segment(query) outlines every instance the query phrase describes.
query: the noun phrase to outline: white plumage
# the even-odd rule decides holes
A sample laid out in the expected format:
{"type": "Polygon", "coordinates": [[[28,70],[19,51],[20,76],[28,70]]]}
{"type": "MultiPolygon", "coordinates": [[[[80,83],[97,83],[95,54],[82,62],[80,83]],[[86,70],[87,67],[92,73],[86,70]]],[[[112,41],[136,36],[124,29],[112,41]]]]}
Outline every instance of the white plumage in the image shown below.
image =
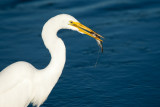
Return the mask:
{"type": "MultiPolygon", "coordinates": [[[[46,68],[39,70],[38,70],[30,64],[26,62],[21,61],[10,65],[6,68],[0,72],[0,107],[26,107],[31,103],[36,106],[38,107],[46,100],[52,89],[54,87],[58,80],[62,72],[65,63],[66,57],[66,50],[65,46],[63,42],[57,35],[58,30],[63,29],[70,29],[75,30],[81,33],[85,33],[78,27],[81,27],[72,23],[79,23],[75,18],[69,15],[65,14],[61,14],[54,17],[47,21],[43,28],[42,32],[42,36],[44,43],[46,47],[49,51],[51,55],[51,60],[49,64],[46,68]]],[[[87,34],[90,36],[92,35],[87,34]]]]}

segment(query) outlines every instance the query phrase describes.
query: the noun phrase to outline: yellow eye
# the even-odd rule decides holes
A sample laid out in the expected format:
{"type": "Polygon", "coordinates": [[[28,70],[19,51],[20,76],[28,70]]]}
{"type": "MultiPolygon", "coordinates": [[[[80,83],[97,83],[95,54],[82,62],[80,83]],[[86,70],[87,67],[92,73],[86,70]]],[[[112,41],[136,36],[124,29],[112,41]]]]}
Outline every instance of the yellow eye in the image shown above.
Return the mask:
{"type": "Polygon", "coordinates": [[[70,23],[73,23],[73,21],[70,21],[70,23]]]}

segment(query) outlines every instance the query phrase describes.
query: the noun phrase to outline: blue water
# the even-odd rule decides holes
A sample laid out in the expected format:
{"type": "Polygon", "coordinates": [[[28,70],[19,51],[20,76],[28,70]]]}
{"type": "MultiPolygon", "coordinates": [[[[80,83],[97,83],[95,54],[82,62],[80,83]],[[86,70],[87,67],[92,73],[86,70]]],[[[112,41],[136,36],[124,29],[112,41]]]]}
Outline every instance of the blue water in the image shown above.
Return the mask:
{"type": "Polygon", "coordinates": [[[1,70],[10,64],[21,60],[29,62],[39,69],[45,68],[50,60],[50,55],[43,43],[41,37],[41,31],[44,24],[48,19],[58,14],[65,13],[72,15],[82,23],[91,28],[100,34],[105,37],[103,45],[104,47],[104,52],[102,55],[101,53],[96,68],[95,65],[98,55],[98,47],[96,41],[88,36],[79,34],[79,33],[68,30],[62,30],[58,32],[59,37],[61,37],[66,45],[67,53],[67,61],[61,77],[57,84],[45,102],[41,107],[160,107],[160,0],[1,0],[0,3],[0,70],[1,70]]]}

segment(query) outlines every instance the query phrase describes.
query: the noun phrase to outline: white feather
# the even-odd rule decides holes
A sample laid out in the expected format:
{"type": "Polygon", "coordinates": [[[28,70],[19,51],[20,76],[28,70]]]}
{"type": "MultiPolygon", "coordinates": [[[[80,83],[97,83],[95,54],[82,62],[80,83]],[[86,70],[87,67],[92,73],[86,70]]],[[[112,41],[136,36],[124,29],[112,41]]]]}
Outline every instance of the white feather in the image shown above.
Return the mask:
{"type": "Polygon", "coordinates": [[[60,38],[57,37],[57,34],[58,30],[63,29],[69,29],[76,30],[78,29],[74,27],[69,25],[68,24],[70,20],[74,21],[78,21],[75,18],[69,15],[65,14],[61,14],[50,19],[44,26],[42,32],[42,37],[45,45],[48,49],[51,55],[51,60],[49,64],[46,68],[39,70],[35,68],[30,64],[26,62],[17,62],[9,66],[3,70],[0,74],[0,107],[26,107],[31,103],[32,103],[38,107],[46,100],[52,89],[54,87],[58,80],[62,72],[65,63],[66,55],[66,50],[65,46],[63,42],[60,38]]]}

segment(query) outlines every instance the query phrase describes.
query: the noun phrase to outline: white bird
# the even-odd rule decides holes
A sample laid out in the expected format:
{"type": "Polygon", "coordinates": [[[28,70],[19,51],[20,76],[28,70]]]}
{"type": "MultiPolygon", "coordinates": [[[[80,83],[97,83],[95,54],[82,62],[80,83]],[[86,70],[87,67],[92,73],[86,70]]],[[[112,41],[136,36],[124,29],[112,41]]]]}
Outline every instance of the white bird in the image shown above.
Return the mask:
{"type": "Polygon", "coordinates": [[[42,34],[42,38],[46,47],[49,51],[51,55],[51,60],[49,64],[46,68],[39,70],[34,67],[29,63],[22,61],[17,62],[10,65],[0,72],[0,107],[26,107],[31,103],[35,106],[39,107],[47,98],[53,88],[57,82],[62,72],[65,63],[66,57],[66,49],[64,44],[62,40],[57,36],[57,32],[61,29],[69,29],[77,31],[83,34],[86,34],[94,38],[99,41],[103,41],[99,38],[103,36],[101,36],[93,31],[87,27],[78,22],[75,18],[69,15],[65,14],[60,14],[48,20],[43,27],[42,34]]]}

